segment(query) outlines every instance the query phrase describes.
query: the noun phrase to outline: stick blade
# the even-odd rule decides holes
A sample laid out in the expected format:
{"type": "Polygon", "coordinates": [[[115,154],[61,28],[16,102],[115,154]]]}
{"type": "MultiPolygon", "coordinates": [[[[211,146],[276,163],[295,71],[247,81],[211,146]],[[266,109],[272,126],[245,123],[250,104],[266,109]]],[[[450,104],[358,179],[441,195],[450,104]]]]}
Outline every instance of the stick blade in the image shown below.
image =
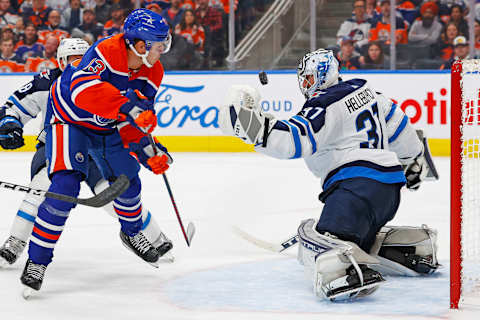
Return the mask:
{"type": "Polygon", "coordinates": [[[127,176],[122,173],[110,186],[101,192],[97,195],[91,198],[85,199],[78,199],[78,203],[84,205],[95,207],[102,207],[109,203],[122,194],[128,189],[129,185],[129,180],[127,176]]]}
{"type": "Polygon", "coordinates": [[[187,226],[186,236],[187,236],[188,243],[187,243],[189,247],[190,247],[192,239],[195,233],[196,229],[195,230],[195,225],[191,222],[189,222],[187,226]]]}
{"type": "Polygon", "coordinates": [[[247,241],[257,246],[266,250],[278,253],[282,252],[285,248],[280,245],[278,245],[271,243],[265,241],[257,238],[247,233],[238,227],[233,225],[232,229],[235,234],[247,241]]]}

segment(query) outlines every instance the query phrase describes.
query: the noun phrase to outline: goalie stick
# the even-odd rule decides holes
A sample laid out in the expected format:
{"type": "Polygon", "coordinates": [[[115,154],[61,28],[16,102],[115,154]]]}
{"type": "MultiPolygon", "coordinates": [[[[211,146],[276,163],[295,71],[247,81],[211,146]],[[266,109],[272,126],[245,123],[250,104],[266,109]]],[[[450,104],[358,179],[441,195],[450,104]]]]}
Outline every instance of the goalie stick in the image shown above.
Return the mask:
{"type": "Polygon", "coordinates": [[[43,190],[36,189],[8,182],[0,181],[0,187],[5,189],[27,193],[39,196],[42,196],[58,200],[93,207],[102,207],[112,201],[128,189],[129,185],[129,181],[128,177],[122,174],[107,188],[98,194],[90,198],[83,199],[43,190]]]}
{"type": "Polygon", "coordinates": [[[281,244],[276,244],[265,241],[255,237],[249,234],[236,226],[232,226],[233,232],[245,240],[257,246],[266,250],[278,253],[282,253],[282,252],[298,243],[298,235],[295,235],[280,243],[281,244]]]}
{"type": "MultiPolygon", "coordinates": [[[[181,218],[171,189],[167,177],[165,173],[162,174],[162,175],[168,192],[179,224],[183,235],[188,247],[190,247],[192,239],[194,235],[196,230],[194,224],[190,221],[187,226],[186,232],[181,218]]],[[[155,155],[157,154],[157,149],[155,145],[155,142],[151,134],[149,134],[148,139],[154,151],[155,155]]]]}

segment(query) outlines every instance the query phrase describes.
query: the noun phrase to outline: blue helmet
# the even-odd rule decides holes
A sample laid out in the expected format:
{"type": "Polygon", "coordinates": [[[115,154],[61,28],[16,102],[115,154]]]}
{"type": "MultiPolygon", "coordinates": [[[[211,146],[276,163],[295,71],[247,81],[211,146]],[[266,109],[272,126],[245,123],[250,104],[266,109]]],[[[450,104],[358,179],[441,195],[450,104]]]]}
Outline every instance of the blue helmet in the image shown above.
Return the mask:
{"type": "Polygon", "coordinates": [[[141,8],[135,10],[128,15],[124,23],[124,36],[128,43],[133,43],[134,39],[138,39],[150,42],[164,42],[169,36],[169,28],[168,24],[162,16],[147,9],[141,8]]]}

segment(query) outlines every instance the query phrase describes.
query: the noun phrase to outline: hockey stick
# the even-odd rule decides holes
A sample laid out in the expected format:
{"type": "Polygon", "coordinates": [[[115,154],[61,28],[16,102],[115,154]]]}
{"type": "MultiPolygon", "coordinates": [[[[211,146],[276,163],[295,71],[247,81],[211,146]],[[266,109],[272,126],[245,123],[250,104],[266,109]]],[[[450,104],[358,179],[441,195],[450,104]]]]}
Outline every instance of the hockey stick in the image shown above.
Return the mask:
{"type": "Polygon", "coordinates": [[[235,234],[236,234],[245,240],[257,246],[266,250],[278,253],[282,253],[282,252],[298,243],[298,235],[293,236],[279,244],[275,244],[257,238],[249,234],[238,227],[234,225],[232,228],[235,234]]]}
{"type": "Polygon", "coordinates": [[[62,201],[93,207],[102,207],[112,201],[124,192],[129,186],[129,181],[128,177],[122,174],[107,188],[98,194],[90,198],[83,199],[70,196],[33,188],[11,183],[0,181],[0,187],[10,190],[23,192],[38,196],[42,196],[62,201]]]}
{"type": "MultiPolygon", "coordinates": [[[[192,239],[195,233],[195,227],[193,223],[189,221],[186,232],[180,215],[171,189],[167,177],[165,173],[162,174],[162,175],[168,192],[179,224],[185,240],[187,244],[188,247],[190,247],[192,239]]],[[[150,133],[148,137],[150,144],[151,144],[154,151],[155,155],[157,154],[157,149],[154,142],[153,138],[150,133]]]]}

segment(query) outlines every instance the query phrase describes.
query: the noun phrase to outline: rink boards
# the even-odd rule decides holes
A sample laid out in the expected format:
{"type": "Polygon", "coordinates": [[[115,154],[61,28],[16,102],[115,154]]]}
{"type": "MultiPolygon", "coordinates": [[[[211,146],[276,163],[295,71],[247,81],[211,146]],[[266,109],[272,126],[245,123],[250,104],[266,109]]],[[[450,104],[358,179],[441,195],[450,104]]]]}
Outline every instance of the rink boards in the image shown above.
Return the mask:
{"type": "MultiPolygon", "coordinates": [[[[156,97],[156,107],[158,119],[158,125],[154,132],[170,151],[205,152],[244,152],[253,151],[252,146],[245,144],[236,138],[223,136],[218,127],[218,112],[223,103],[228,87],[234,84],[247,84],[258,88],[262,96],[260,105],[264,111],[273,114],[276,118],[285,119],[298,112],[305,101],[299,90],[295,70],[267,71],[269,83],[263,87],[258,80],[258,71],[178,72],[167,72],[156,97]]],[[[374,89],[383,93],[394,100],[410,118],[411,123],[417,128],[425,131],[428,137],[432,153],[436,156],[448,156],[450,152],[450,73],[443,71],[419,71],[415,72],[395,71],[382,71],[362,72],[351,71],[342,73],[343,79],[366,78],[374,89]]],[[[0,97],[3,101],[16,89],[31,79],[32,74],[0,74],[1,82],[0,97]]],[[[33,151],[36,137],[39,132],[40,120],[36,118],[23,129],[27,145],[17,151],[33,151]]]]}

